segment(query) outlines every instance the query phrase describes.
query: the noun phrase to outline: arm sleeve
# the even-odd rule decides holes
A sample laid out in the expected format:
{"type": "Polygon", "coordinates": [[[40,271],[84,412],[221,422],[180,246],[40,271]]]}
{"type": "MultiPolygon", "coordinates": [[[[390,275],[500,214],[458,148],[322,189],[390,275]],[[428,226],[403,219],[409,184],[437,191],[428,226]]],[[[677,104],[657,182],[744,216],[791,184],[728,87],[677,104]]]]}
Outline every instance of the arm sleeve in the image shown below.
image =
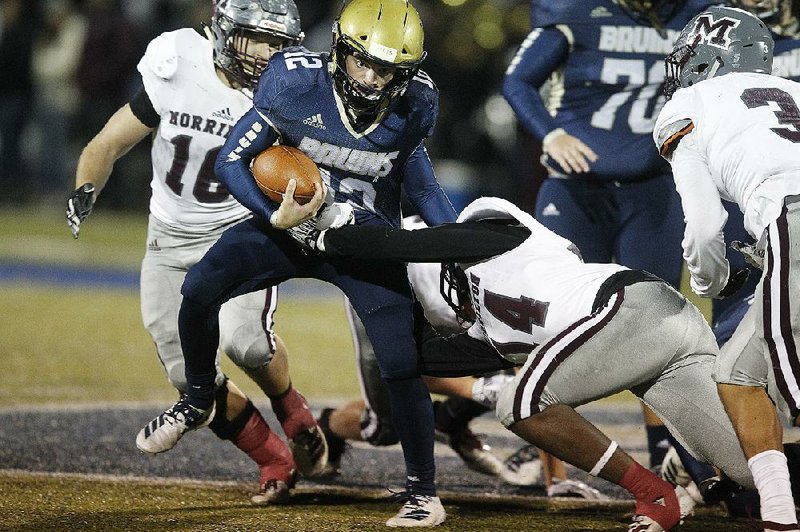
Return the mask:
{"type": "Polygon", "coordinates": [[[680,195],[686,223],[683,242],[684,256],[691,276],[690,284],[693,291],[701,297],[716,297],[726,284],[729,274],[729,264],[727,259],[723,231],[727,218],[727,213],[722,205],[718,190],[712,179],[706,161],[695,144],[695,134],[690,133],[682,137],[681,141],[675,148],[672,155],[672,168],[677,189],[680,195]]]}
{"type": "Polygon", "coordinates": [[[129,105],[134,115],[138,119],[145,125],[150,128],[155,128],[159,126],[160,120],[160,116],[155,110],[153,105],[143,86],[142,86],[130,101],[129,105]]]}
{"type": "Polygon", "coordinates": [[[549,133],[559,127],[548,111],[539,93],[540,88],[548,78],[566,59],[570,50],[570,45],[566,35],[556,27],[534,28],[525,40],[506,71],[502,89],[503,94],[513,109],[524,128],[541,141],[549,133]]]}
{"type": "Polygon", "coordinates": [[[406,194],[409,200],[428,226],[433,226],[455,221],[457,215],[446,194],[436,179],[432,165],[424,146],[422,142],[407,160],[404,175],[404,186],[406,194]]]}
{"type": "Polygon", "coordinates": [[[506,252],[518,246],[530,236],[530,230],[524,227],[494,224],[483,222],[465,222],[463,223],[450,223],[434,227],[415,230],[404,230],[375,225],[353,225],[327,231],[324,238],[325,253],[329,255],[362,259],[381,260],[392,260],[406,262],[477,262],[506,252]]]}
{"type": "Polygon", "coordinates": [[[254,213],[268,220],[273,212],[278,209],[278,204],[267,198],[263,192],[258,188],[250,169],[251,162],[259,153],[275,143],[278,137],[276,133],[255,107],[249,110],[237,123],[231,131],[216,160],[215,170],[218,177],[235,199],[254,213]]]}

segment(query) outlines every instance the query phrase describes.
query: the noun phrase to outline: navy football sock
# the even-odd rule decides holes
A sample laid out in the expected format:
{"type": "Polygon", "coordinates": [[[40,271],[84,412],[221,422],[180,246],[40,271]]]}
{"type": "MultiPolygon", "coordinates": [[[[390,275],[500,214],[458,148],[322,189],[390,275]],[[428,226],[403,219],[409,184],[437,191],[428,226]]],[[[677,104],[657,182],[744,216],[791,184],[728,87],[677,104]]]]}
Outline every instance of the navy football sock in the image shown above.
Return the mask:
{"type": "Polygon", "coordinates": [[[219,332],[217,308],[211,309],[184,297],[179,313],[178,319],[182,350],[184,354],[188,402],[194,407],[205,410],[212,406],[214,399],[214,385],[217,373],[215,364],[216,352],[219,341],[219,332]]]}
{"type": "Polygon", "coordinates": [[[402,446],[407,470],[407,489],[414,494],[436,496],[435,477],[435,464],[433,455],[434,437],[434,423],[433,408],[428,390],[420,377],[408,379],[386,381],[389,390],[392,409],[392,420],[402,446]]]}
{"type": "Polygon", "coordinates": [[[670,435],[669,431],[665,425],[657,425],[655,426],[646,426],[649,457],[649,468],[660,467],[667,452],[670,445],[669,441],[670,435]]]}

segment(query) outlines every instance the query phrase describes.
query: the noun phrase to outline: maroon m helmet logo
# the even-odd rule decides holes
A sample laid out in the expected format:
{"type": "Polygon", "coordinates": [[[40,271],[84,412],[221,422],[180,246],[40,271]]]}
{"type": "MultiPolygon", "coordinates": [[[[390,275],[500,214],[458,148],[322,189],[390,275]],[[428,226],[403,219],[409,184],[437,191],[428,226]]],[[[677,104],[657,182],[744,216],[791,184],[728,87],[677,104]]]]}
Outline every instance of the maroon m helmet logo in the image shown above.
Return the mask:
{"type": "Polygon", "coordinates": [[[702,42],[719,48],[726,49],[730,46],[731,40],[729,36],[731,30],[739,25],[740,20],[728,17],[723,17],[716,19],[710,14],[704,13],[699,15],[692,31],[688,39],[688,44],[693,48],[702,42]]]}

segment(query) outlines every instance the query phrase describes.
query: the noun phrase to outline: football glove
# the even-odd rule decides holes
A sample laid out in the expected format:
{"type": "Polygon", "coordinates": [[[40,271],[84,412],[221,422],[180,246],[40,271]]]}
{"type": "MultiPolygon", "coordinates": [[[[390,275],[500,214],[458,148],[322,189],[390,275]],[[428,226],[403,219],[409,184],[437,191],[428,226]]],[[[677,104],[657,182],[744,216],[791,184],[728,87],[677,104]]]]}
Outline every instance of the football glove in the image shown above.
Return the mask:
{"type": "Polygon", "coordinates": [[[76,189],[69,197],[66,208],[66,219],[74,238],[78,239],[80,228],[80,224],[88,217],[92,210],[94,201],[95,186],[91,183],[87,183],[76,189]]]}
{"type": "Polygon", "coordinates": [[[746,262],[759,269],[763,270],[764,250],[759,250],[755,245],[747,244],[737,240],[731,241],[731,247],[744,255],[746,262]]]}
{"type": "Polygon", "coordinates": [[[746,282],[749,276],[750,272],[748,269],[744,268],[731,271],[727,282],[725,286],[716,297],[716,299],[724,299],[734,294],[740,290],[746,282]]]}
{"type": "Polygon", "coordinates": [[[330,205],[323,204],[316,216],[296,226],[286,230],[290,237],[299,243],[300,247],[307,253],[324,253],[323,243],[325,231],[338,228],[346,225],[353,224],[355,220],[353,207],[345,203],[334,203],[330,205]]]}

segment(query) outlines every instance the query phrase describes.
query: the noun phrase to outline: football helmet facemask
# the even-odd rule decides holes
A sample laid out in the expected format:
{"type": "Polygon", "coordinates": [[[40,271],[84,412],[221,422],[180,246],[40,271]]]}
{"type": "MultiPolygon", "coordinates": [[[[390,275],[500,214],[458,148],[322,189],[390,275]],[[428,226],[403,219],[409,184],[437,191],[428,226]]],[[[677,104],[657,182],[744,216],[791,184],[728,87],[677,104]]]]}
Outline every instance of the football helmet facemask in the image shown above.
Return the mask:
{"type": "Polygon", "coordinates": [[[221,69],[234,81],[244,87],[252,90],[256,86],[259,77],[270,58],[248,53],[249,43],[265,43],[276,51],[285,47],[300,45],[304,36],[301,30],[299,12],[293,0],[216,0],[214,6],[211,27],[215,64],[221,69]]]}
{"type": "Polygon", "coordinates": [[[353,124],[358,128],[371,122],[402,96],[426,55],[423,46],[424,35],[420,18],[415,8],[406,0],[353,0],[343,8],[334,24],[331,54],[332,62],[332,74],[336,90],[344,105],[353,124]],[[346,58],[351,55],[369,64],[391,69],[392,79],[381,89],[369,87],[353,78],[347,71],[346,58]]]}
{"type": "Polygon", "coordinates": [[[796,0],[756,0],[755,3],[747,3],[741,0],[731,0],[731,4],[736,7],[740,8],[753,14],[763,21],[774,32],[782,36],[794,38],[798,38],[798,34],[800,29],[796,12],[800,6],[800,2],[796,0]]]}
{"type": "Polygon", "coordinates": [[[629,13],[633,18],[642,23],[650,25],[658,31],[662,36],[666,36],[664,28],[665,22],[669,21],[685,3],[685,0],[615,0],[617,4],[629,13]]]}
{"type": "Polygon", "coordinates": [[[694,17],[684,28],[676,40],[672,52],[665,58],[665,74],[664,92],[668,100],[678,88],[691,86],[698,82],[732,72],[742,72],[771,73],[774,43],[769,30],[763,22],[755,16],[741,9],[725,7],[712,7],[694,17]]]}
{"type": "Polygon", "coordinates": [[[460,325],[475,323],[476,317],[469,292],[469,283],[465,273],[459,266],[453,263],[443,263],[441,266],[440,279],[440,293],[445,301],[455,313],[460,325]]]}

